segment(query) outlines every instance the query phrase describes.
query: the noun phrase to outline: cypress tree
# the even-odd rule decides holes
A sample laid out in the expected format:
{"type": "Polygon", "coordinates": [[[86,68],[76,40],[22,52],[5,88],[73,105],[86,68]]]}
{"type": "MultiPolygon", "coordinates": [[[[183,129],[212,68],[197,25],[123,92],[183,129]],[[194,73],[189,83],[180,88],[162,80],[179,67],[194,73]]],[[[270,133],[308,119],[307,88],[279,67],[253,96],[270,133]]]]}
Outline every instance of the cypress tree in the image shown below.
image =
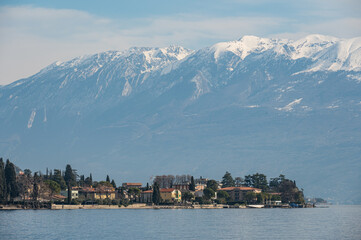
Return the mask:
{"type": "Polygon", "coordinates": [[[72,203],[71,202],[71,188],[76,182],[76,177],[74,173],[74,172],[69,164],[66,167],[65,173],[64,175],[64,179],[67,185],[68,191],[68,204],[72,203]]]}
{"type": "Polygon", "coordinates": [[[37,172],[34,173],[33,189],[33,200],[36,201],[37,201],[39,194],[39,178],[41,177],[39,177],[37,172]]]}
{"type": "Polygon", "coordinates": [[[114,188],[116,188],[116,184],[114,180],[115,179],[112,179],[111,183],[114,188]]]}
{"type": "Polygon", "coordinates": [[[69,164],[66,167],[65,173],[64,175],[64,179],[67,185],[69,185],[69,183],[72,187],[76,182],[76,177],[72,168],[69,164]]]}
{"type": "Polygon", "coordinates": [[[18,190],[16,182],[16,175],[15,168],[14,164],[7,160],[5,168],[6,190],[7,189],[6,193],[7,199],[10,197],[10,201],[13,201],[14,198],[18,196],[18,190]]]}
{"type": "Polygon", "coordinates": [[[189,186],[189,190],[191,191],[195,191],[195,185],[194,178],[192,175],[191,180],[191,182],[189,186]]]}
{"type": "Polygon", "coordinates": [[[152,202],[156,205],[158,205],[160,203],[161,199],[160,195],[160,191],[158,183],[154,183],[153,189],[152,202]]]}
{"type": "Polygon", "coordinates": [[[5,176],[4,163],[2,158],[0,158],[0,202],[5,202],[6,200],[6,184],[7,186],[5,176]]]}
{"type": "Polygon", "coordinates": [[[71,186],[69,182],[67,186],[68,188],[68,204],[71,204],[72,197],[71,192],[72,194],[71,190],[71,186]]]}
{"type": "Polygon", "coordinates": [[[106,179],[107,180],[105,181],[110,183],[110,179],[109,175],[107,175],[106,179]]]}

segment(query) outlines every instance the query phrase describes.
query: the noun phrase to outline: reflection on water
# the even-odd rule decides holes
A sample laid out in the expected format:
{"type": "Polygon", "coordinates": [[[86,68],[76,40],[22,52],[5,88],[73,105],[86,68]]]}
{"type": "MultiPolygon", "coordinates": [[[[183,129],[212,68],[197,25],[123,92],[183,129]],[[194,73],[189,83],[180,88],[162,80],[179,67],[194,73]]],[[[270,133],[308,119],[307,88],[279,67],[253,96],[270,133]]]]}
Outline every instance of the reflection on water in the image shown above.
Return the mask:
{"type": "Polygon", "coordinates": [[[0,239],[128,239],[354,239],[361,240],[361,206],[332,206],[328,208],[300,209],[214,209],[210,210],[200,209],[194,210],[190,209],[176,210],[126,210],[122,209],[116,210],[30,210],[0,211],[0,239]]]}

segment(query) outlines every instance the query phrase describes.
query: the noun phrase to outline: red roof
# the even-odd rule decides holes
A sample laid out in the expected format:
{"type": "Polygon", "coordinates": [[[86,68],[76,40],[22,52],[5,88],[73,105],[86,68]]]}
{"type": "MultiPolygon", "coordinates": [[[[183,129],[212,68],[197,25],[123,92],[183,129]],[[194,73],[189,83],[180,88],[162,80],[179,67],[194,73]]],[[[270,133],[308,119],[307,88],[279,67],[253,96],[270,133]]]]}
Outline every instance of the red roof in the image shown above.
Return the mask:
{"type": "Polygon", "coordinates": [[[67,197],[60,195],[54,195],[53,198],[56,199],[66,199],[67,197]]]}
{"type": "Polygon", "coordinates": [[[159,192],[172,192],[177,189],[171,188],[163,188],[159,190],[161,191],[159,192]]]}
{"type": "Polygon", "coordinates": [[[142,183],[124,183],[121,185],[132,186],[142,186],[142,183]]]}
{"type": "Polygon", "coordinates": [[[114,188],[106,187],[102,186],[98,188],[86,187],[79,189],[80,192],[86,192],[90,193],[91,192],[102,193],[106,193],[106,192],[110,193],[115,192],[114,188]]]}
{"type": "Polygon", "coordinates": [[[143,191],[143,193],[153,193],[153,190],[145,190],[147,191],[143,191]]]}
{"type": "Polygon", "coordinates": [[[218,189],[218,191],[231,191],[235,190],[246,191],[258,190],[261,191],[261,189],[250,187],[228,187],[224,188],[218,189]]]}

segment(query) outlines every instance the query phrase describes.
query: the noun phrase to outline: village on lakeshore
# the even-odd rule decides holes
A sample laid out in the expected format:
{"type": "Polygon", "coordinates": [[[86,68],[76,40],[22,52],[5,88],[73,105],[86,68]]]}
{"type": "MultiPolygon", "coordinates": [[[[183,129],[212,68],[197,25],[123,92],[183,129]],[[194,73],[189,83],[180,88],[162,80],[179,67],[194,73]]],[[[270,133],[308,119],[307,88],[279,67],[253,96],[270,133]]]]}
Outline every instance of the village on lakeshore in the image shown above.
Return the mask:
{"type": "Polygon", "coordinates": [[[277,208],[296,208],[313,207],[313,203],[305,202],[303,190],[298,188],[295,181],[288,179],[283,175],[273,178],[268,181],[266,175],[259,173],[233,178],[230,172],[226,172],[220,181],[203,177],[195,178],[190,175],[159,175],[151,179],[151,183],[144,184],[135,182],[125,182],[118,186],[107,174],[102,181],[92,180],[92,173],[88,176],[81,175],[68,164],[64,170],[58,169],[51,170],[47,169],[45,174],[38,172],[32,173],[30,169],[21,170],[8,160],[4,162],[0,157],[0,209],[89,209],[146,208],[158,209],[165,208],[277,208]]]}

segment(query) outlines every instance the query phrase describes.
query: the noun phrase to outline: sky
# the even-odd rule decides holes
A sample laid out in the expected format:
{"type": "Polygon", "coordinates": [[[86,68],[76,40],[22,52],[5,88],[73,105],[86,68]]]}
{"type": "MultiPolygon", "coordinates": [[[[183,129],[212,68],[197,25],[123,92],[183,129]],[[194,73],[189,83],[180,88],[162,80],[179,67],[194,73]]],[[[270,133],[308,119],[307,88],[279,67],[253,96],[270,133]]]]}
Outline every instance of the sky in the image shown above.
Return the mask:
{"type": "Polygon", "coordinates": [[[64,0],[60,1],[48,0],[27,1],[23,0],[0,0],[0,85],[5,85],[22,78],[29,77],[54,62],[69,60],[77,56],[91,54],[111,50],[122,50],[135,46],[165,47],[171,45],[178,45],[195,50],[212,45],[218,42],[236,40],[245,35],[253,35],[265,37],[297,39],[310,34],[320,34],[333,36],[341,38],[361,37],[361,0],[300,0],[296,1],[284,0],[178,0],[136,0],[132,1],[114,0],[93,1],[89,0],[64,0]]]}

